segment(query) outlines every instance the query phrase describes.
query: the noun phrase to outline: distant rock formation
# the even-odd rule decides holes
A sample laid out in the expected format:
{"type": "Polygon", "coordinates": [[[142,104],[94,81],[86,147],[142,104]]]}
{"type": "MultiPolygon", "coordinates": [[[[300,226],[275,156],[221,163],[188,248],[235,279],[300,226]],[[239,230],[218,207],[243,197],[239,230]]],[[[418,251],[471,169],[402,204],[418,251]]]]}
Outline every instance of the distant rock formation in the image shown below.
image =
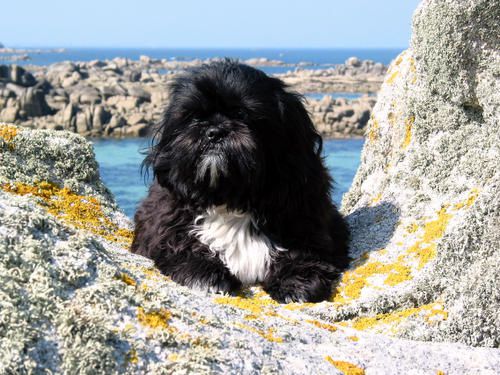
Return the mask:
{"type": "MultiPolygon", "coordinates": [[[[0,120],[33,128],[67,130],[91,137],[105,137],[146,136],[152,125],[157,123],[168,100],[167,84],[181,70],[210,60],[175,61],[154,59],[142,55],[139,61],[117,58],[110,61],[72,62],[63,62],[44,67],[30,67],[31,73],[15,65],[0,65],[0,120]],[[36,86],[36,95],[32,94],[28,101],[35,101],[36,105],[27,109],[19,86],[36,86]],[[30,79],[29,85],[18,81],[24,77],[30,79]]],[[[380,86],[386,67],[368,60],[363,61],[353,58],[346,63],[330,69],[316,70],[298,70],[279,76],[300,93],[345,91],[376,92],[380,86]]],[[[317,127],[325,137],[340,137],[363,136],[367,120],[366,110],[373,107],[374,100],[333,102],[326,99],[317,105],[312,99],[308,108],[312,114],[317,127]]],[[[283,62],[265,59],[250,59],[245,63],[261,66],[288,66],[283,62]]]]}
{"type": "Polygon", "coordinates": [[[0,107],[5,107],[0,110],[0,120],[12,122],[19,120],[25,120],[30,118],[51,115],[53,111],[46,102],[45,98],[46,82],[37,82],[33,75],[21,67],[14,65],[10,66],[0,65],[0,104],[4,103],[0,107]]]}
{"type": "Polygon", "coordinates": [[[314,123],[317,129],[324,138],[342,138],[363,137],[366,132],[367,124],[370,118],[372,110],[376,102],[376,97],[370,96],[364,96],[358,99],[354,99],[350,100],[342,98],[335,99],[328,95],[319,100],[313,100],[309,99],[307,107],[314,123]]]}
{"type": "Polygon", "coordinates": [[[283,80],[295,90],[302,93],[315,92],[355,92],[374,93],[379,90],[388,67],[380,63],[376,63],[370,60],[361,60],[355,57],[351,57],[344,63],[328,69],[298,69],[281,74],[276,75],[283,80]]]}
{"type": "Polygon", "coordinates": [[[352,187],[342,204],[353,233],[351,253],[355,260],[333,292],[330,302],[278,305],[258,287],[249,288],[237,296],[206,294],[180,286],[158,273],[149,260],[127,252],[131,237],[131,223],[117,208],[112,195],[101,182],[90,142],[70,132],[31,130],[0,124],[0,360],[0,373],[48,372],[55,373],[280,373],[293,374],[326,373],[362,374],[367,373],[428,373],[441,374],[496,373],[500,367],[499,337],[500,187],[500,140],[498,133],[500,90],[497,72],[498,54],[495,17],[498,7],[490,0],[425,0],[415,13],[412,45],[390,67],[372,117],[360,167],[352,187]]]}

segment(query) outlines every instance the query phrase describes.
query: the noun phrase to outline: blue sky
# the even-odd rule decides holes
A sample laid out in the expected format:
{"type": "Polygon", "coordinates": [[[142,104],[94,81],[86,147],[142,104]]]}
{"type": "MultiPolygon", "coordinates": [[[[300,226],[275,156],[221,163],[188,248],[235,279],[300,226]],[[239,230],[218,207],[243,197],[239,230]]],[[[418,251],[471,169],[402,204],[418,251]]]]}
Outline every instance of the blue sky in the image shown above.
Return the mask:
{"type": "Polygon", "coordinates": [[[1,7],[3,15],[0,25],[0,41],[9,46],[113,47],[167,47],[180,48],[209,47],[236,48],[306,48],[403,48],[408,46],[412,14],[419,2],[415,0],[341,0],[312,0],[308,1],[280,0],[254,0],[250,1],[224,0],[180,0],[176,1],[144,0],[124,0],[120,1],[100,0],[73,1],[63,0],[25,0],[4,2],[1,7]]]}

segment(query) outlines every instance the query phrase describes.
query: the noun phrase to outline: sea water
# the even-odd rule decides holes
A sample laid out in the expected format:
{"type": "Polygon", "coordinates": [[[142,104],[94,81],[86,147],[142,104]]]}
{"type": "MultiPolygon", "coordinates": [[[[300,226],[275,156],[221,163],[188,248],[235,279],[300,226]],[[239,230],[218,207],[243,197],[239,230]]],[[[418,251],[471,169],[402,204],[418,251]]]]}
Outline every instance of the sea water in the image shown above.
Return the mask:
{"type": "MultiPolygon", "coordinates": [[[[243,60],[262,57],[274,60],[280,60],[288,64],[297,64],[303,62],[309,62],[317,68],[327,67],[336,64],[344,63],[349,57],[355,56],[363,60],[368,59],[388,65],[403,49],[369,49],[337,48],[313,49],[306,48],[284,49],[277,48],[255,49],[250,48],[242,49],[222,49],[214,48],[192,49],[152,48],[67,48],[62,52],[28,53],[31,60],[12,62],[19,65],[47,65],[62,61],[86,61],[112,59],[116,57],[120,57],[138,60],[141,55],[146,55],[156,59],[183,60],[203,59],[224,57],[237,58],[243,60]]],[[[278,67],[266,67],[267,73],[281,73],[294,68],[292,67],[278,67]]],[[[12,54],[3,54],[7,57],[12,54]]],[[[5,61],[8,65],[11,61],[5,61]]]]}

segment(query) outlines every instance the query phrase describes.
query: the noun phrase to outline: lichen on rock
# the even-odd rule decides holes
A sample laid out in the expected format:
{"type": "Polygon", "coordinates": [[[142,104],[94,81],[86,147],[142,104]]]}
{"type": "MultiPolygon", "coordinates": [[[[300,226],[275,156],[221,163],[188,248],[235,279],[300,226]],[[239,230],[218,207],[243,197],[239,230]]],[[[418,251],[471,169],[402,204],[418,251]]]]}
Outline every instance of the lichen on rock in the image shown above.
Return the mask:
{"type": "Polygon", "coordinates": [[[334,314],[334,319],[353,314],[368,318],[384,314],[398,313],[398,308],[414,309],[440,302],[446,312],[441,319],[426,323],[423,315],[410,320],[394,333],[399,336],[422,340],[463,342],[470,345],[498,347],[500,332],[498,318],[500,293],[491,286],[499,284],[498,266],[499,222],[499,177],[498,158],[500,151],[500,142],[498,129],[500,96],[498,35],[490,31],[497,30],[500,11],[497,2],[483,1],[428,1],[422,3],[415,14],[412,47],[400,55],[390,67],[375,108],[369,131],[377,136],[370,136],[364,147],[361,166],[350,190],[343,200],[343,209],[349,216],[353,230],[353,256],[363,256],[362,264],[346,273],[340,287],[340,294],[356,295],[334,314]],[[381,228],[391,231],[380,244],[380,249],[373,248],[373,237],[380,237],[381,228]]]}
{"type": "Polygon", "coordinates": [[[499,28],[490,21],[499,15],[494,1],[425,0],[415,14],[412,46],[392,63],[372,117],[360,168],[342,206],[352,230],[351,254],[355,259],[336,287],[329,302],[279,305],[258,287],[247,288],[236,296],[206,294],[180,286],[158,272],[150,260],[127,252],[132,224],[118,209],[111,194],[101,181],[90,142],[69,132],[34,131],[0,123],[0,373],[246,373],[353,373],[494,373],[500,367],[499,338],[499,254],[500,232],[498,107],[499,99],[498,52],[488,28],[499,28]]]}

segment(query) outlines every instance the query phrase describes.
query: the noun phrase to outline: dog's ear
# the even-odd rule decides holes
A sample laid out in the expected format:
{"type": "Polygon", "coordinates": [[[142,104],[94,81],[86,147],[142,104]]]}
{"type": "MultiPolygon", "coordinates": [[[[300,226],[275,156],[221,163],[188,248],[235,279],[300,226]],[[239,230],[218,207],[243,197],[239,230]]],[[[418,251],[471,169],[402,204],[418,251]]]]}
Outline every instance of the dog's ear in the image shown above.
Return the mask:
{"type": "Polygon", "coordinates": [[[292,217],[298,214],[315,216],[316,205],[311,203],[320,197],[328,196],[331,186],[331,180],[322,160],[322,138],[316,130],[303,103],[304,98],[297,94],[281,90],[277,95],[279,114],[279,132],[274,133],[272,159],[275,164],[267,178],[271,181],[267,194],[275,206],[290,213],[292,217]]]}
{"type": "Polygon", "coordinates": [[[147,176],[151,170],[153,173],[153,177],[159,179],[159,169],[163,165],[161,156],[162,152],[169,142],[174,131],[173,126],[174,121],[176,121],[176,115],[175,117],[176,110],[170,102],[165,109],[159,121],[154,126],[150,145],[145,153],[146,155],[141,167],[142,172],[147,176]]]}
{"type": "Polygon", "coordinates": [[[316,157],[321,155],[322,149],[322,138],[316,130],[309,115],[304,105],[304,97],[296,93],[283,91],[278,96],[278,107],[280,111],[280,115],[283,129],[290,141],[290,145],[304,156],[310,155],[312,152],[316,157]]]}

